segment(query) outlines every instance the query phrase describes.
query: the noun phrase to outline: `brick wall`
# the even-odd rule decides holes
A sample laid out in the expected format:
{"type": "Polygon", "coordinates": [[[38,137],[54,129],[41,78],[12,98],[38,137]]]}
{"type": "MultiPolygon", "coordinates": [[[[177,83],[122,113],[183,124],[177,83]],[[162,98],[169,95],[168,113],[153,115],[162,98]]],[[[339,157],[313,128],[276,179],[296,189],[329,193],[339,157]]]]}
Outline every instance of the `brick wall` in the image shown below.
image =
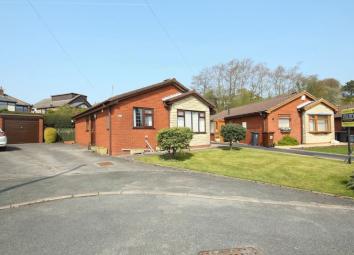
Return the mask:
{"type": "Polygon", "coordinates": [[[297,139],[300,144],[302,141],[302,122],[301,113],[298,111],[297,106],[305,102],[311,100],[306,97],[305,100],[301,100],[301,97],[300,97],[270,113],[267,118],[267,122],[266,129],[269,132],[274,132],[274,142],[276,143],[281,140],[284,135],[289,135],[297,139]],[[290,115],[290,123],[291,129],[290,133],[282,133],[279,129],[279,117],[282,115],[290,115]]]}
{"type": "Polygon", "coordinates": [[[90,142],[90,138],[89,133],[86,127],[86,117],[82,117],[84,118],[77,119],[75,122],[75,142],[83,146],[88,146],[90,142]]]}
{"type": "Polygon", "coordinates": [[[94,124],[95,122],[95,131],[94,135],[95,143],[98,146],[103,147],[109,149],[109,116],[108,109],[105,109],[105,110],[98,112],[95,114],[96,118],[94,124]]]}
{"type": "Polygon", "coordinates": [[[165,107],[161,98],[180,92],[173,86],[166,86],[162,88],[149,93],[126,100],[112,108],[112,155],[123,153],[122,149],[141,148],[147,148],[144,140],[146,135],[149,142],[154,149],[156,149],[157,143],[156,135],[160,129],[169,127],[169,112],[165,107]],[[139,107],[154,108],[154,129],[133,129],[133,107],[139,107]]]}
{"type": "MultiPolygon", "coordinates": [[[[142,95],[127,99],[113,106],[111,110],[112,142],[112,155],[123,154],[123,149],[146,148],[146,145],[144,140],[146,136],[150,144],[155,149],[157,145],[156,135],[160,129],[169,127],[169,111],[165,107],[161,98],[175,94],[179,91],[174,86],[170,85],[142,95]],[[148,129],[133,129],[133,107],[154,108],[154,128],[148,129]]],[[[108,112],[108,110],[103,110],[105,111],[96,113],[96,146],[103,147],[109,149],[109,131],[106,124],[108,112]]],[[[88,145],[90,142],[89,132],[86,132],[86,116],[75,120],[75,135],[77,144],[88,145]]]]}
{"type": "Polygon", "coordinates": [[[341,118],[335,118],[335,132],[338,132],[345,131],[345,128],[342,127],[341,118]]]}
{"type": "Polygon", "coordinates": [[[239,142],[245,143],[250,145],[251,141],[252,132],[256,132],[259,133],[258,144],[262,144],[262,134],[264,131],[263,126],[264,128],[264,119],[258,113],[253,115],[249,116],[234,118],[227,120],[226,123],[234,123],[242,125],[243,122],[246,122],[247,127],[246,136],[245,140],[239,142]]]}
{"type": "Polygon", "coordinates": [[[246,138],[243,142],[249,144],[251,143],[251,132],[259,132],[259,138],[258,142],[262,145],[262,132],[274,132],[274,142],[276,143],[281,140],[284,135],[289,135],[297,139],[301,144],[302,136],[302,126],[301,113],[298,112],[297,106],[305,102],[311,100],[306,97],[304,101],[300,97],[270,113],[265,119],[257,113],[253,115],[241,117],[233,118],[226,121],[229,122],[236,123],[242,125],[242,122],[246,122],[247,127],[246,138]],[[290,123],[291,129],[290,133],[282,133],[279,129],[279,117],[285,115],[290,116],[290,123]]]}

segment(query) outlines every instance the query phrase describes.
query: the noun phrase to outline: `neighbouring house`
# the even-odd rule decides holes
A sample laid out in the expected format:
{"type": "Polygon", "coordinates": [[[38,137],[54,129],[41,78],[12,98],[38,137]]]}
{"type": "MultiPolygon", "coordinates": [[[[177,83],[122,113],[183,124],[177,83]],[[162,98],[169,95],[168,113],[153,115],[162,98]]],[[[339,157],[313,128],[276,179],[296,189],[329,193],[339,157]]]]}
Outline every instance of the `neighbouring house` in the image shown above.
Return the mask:
{"type": "Polygon", "coordinates": [[[286,135],[296,138],[298,142],[303,144],[328,143],[335,141],[334,120],[334,115],[337,111],[337,107],[324,99],[317,99],[307,91],[297,92],[277,96],[263,101],[229,109],[228,111],[224,111],[218,118],[224,118],[226,123],[236,123],[241,125],[247,129],[246,138],[242,142],[255,145],[272,146],[280,140],[286,135]]]}
{"type": "Polygon", "coordinates": [[[208,101],[196,92],[186,87],[173,78],[165,80],[159,83],[118,95],[110,98],[75,116],[74,115],[75,127],[75,137],[76,143],[86,146],[92,146],[110,155],[117,155],[125,153],[133,153],[137,151],[151,150],[157,150],[157,135],[158,131],[164,128],[175,127],[190,127],[194,133],[190,146],[210,146],[210,113],[213,112],[214,106],[208,101]]]}
{"type": "Polygon", "coordinates": [[[210,126],[211,141],[214,142],[223,142],[223,138],[221,135],[221,129],[224,124],[225,126],[225,122],[224,118],[227,114],[227,110],[221,112],[211,116],[210,119],[211,119],[210,126]]]}
{"type": "Polygon", "coordinates": [[[31,105],[25,102],[7,94],[5,94],[4,90],[1,86],[0,88],[0,110],[6,110],[10,112],[30,112],[31,110],[31,105]]]}
{"type": "MultiPolygon", "coordinates": [[[[338,107],[338,111],[335,115],[335,132],[336,140],[340,141],[341,142],[347,142],[347,129],[342,127],[342,113],[341,113],[343,109],[354,108],[354,103],[352,103],[352,104],[340,106],[338,107]]],[[[351,128],[351,135],[354,135],[354,128],[351,128]]]]}
{"type": "Polygon", "coordinates": [[[85,95],[74,93],[67,93],[65,94],[53,95],[49,98],[44,99],[40,101],[33,105],[33,111],[36,113],[40,113],[44,114],[45,113],[49,110],[54,110],[57,108],[64,106],[70,106],[72,107],[86,109],[91,107],[91,105],[87,100],[87,96],[85,95]]]}

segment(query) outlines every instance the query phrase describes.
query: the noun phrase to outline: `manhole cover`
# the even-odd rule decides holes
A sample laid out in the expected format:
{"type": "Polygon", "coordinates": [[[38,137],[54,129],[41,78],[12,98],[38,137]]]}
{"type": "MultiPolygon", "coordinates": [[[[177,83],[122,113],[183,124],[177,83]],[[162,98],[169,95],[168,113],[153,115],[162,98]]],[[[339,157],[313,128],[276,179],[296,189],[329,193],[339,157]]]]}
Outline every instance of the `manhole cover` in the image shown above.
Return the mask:
{"type": "Polygon", "coordinates": [[[109,161],[102,161],[97,163],[96,164],[100,167],[108,167],[113,165],[113,162],[109,161]]]}
{"type": "Polygon", "coordinates": [[[261,253],[254,248],[252,247],[245,247],[243,248],[237,248],[227,249],[208,251],[202,251],[197,254],[199,255],[260,255],[261,253]]]}

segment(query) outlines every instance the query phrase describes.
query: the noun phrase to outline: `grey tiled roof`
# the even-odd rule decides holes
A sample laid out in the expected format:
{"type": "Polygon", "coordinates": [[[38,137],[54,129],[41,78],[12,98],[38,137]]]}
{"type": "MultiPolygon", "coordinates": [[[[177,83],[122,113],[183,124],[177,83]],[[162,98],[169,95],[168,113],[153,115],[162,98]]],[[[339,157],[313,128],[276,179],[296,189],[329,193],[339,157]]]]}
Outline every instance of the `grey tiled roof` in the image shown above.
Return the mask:
{"type": "Polygon", "coordinates": [[[52,99],[51,98],[47,98],[40,101],[35,104],[34,105],[33,107],[38,109],[47,108],[54,108],[63,106],[68,104],[76,98],[82,95],[78,95],[74,97],[69,99],[62,100],[58,100],[52,101],[52,99]]]}
{"type": "Polygon", "coordinates": [[[0,101],[6,102],[10,102],[15,103],[18,105],[28,106],[32,106],[30,104],[21,100],[6,94],[2,95],[4,96],[0,96],[0,101]]]}

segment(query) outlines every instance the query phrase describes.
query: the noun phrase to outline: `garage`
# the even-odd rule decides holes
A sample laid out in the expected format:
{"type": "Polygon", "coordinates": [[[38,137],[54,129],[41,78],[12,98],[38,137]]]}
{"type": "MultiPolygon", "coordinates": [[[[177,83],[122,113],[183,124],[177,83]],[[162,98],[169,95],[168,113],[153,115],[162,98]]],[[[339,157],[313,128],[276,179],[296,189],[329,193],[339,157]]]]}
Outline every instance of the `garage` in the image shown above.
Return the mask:
{"type": "Polygon", "coordinates": [[[34,143],[41,143],[43,140],[43,116],[36,114],[16,114],[2,113],[0,116],[0,127],[6,134],[8,140],[8,144],[34,143]]]}

